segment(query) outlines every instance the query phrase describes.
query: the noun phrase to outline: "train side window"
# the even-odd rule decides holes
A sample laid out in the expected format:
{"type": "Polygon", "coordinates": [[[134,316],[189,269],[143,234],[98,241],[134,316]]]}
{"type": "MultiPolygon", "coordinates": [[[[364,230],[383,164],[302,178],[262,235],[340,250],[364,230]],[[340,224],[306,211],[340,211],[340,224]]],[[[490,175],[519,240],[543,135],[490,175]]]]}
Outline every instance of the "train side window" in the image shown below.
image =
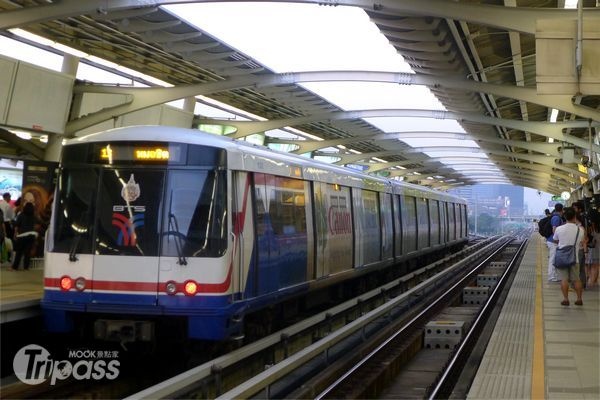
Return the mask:
{"type": "Polygon", "coordinates": [[[418,235],[420,228],[417,224],[417,213],[416,198],[412,196],[403,196],[403,202],[404,206],[402,209],[402,218],[404,225],[406,229],[406,244],[405,246],[407,253],[417,250],[419,244],[418,239],[418,235]]]}
{"type": "Polygon", "coordinates": [[[269,198],[269,213],[271,218],[271,222],[275,235],[293,235],[306,232],[306,222],[304,182],[300,180],[275,177],[277,184],[271,191],[269,198]]]}

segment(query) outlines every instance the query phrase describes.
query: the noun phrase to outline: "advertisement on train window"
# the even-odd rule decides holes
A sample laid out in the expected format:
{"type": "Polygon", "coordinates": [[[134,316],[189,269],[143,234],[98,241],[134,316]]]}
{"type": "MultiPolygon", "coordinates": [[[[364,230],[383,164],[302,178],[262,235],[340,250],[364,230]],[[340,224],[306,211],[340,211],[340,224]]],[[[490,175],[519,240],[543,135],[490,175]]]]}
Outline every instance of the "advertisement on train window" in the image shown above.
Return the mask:
{"type": "Polygon", "coordinates": [[[317,278],[352,268],[352,252],[348,250],[352,248],[352,228],[350,188],[341,186],[323,183],[315,183],[315,220],[317,239],[317,278]]]}

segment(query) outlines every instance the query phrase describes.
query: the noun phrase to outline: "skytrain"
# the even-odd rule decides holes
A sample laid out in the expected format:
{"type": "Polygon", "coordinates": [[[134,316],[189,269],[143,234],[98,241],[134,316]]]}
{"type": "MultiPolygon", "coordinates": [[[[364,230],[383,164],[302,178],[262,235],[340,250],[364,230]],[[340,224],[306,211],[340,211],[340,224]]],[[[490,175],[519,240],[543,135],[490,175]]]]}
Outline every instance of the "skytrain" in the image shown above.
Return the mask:
{"type": "Polygon", "coordinates": [[[129,341],[154,341],[156,323],[179,320],[188,338],[220,341],[242,336],[247,315],[290,301],[377,270],[397,266],[463,245],[467,240],[467,207],[463,199],[415,185],[363,174],[356,171],[195,130],[160,126],[137,126],[110,130],[67,141],[63,149],[51,223],[47,234],[42,305],[47,329],[51,332],[70,332],[89,322],[97,339],[129,341]]]}

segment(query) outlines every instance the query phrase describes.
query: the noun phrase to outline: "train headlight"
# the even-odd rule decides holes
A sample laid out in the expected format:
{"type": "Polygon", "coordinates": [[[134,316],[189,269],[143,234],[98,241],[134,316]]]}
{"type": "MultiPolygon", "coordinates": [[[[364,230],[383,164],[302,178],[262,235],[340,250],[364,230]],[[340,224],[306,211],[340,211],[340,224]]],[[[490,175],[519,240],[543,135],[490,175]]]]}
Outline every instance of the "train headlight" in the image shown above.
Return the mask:
{"type": "Polygon", "coordinates": [[[176,294],[177,288],[176,282],[172,281],[168,281],[166,285],[166,290],[167,294],[172,295],[176,294]]]}
{"type": "Polygon", "coordinates": [[[60,278],[60,287],[63,291],[67,291],[71,289],[73,286],[73,280],[68,276],[64,276],[60,278]]]}
{"type": "Polygon", "coordinates": [[[198,286],[196,282],[190,280],[190,281],[185,282],[184,286],[184,290],[185,294],[189,296],[193,296],[197,292],[198,286]]]}
{"type": "Polygon", "coordinates": [[[85,289],[86,283],[86,282],[85,278],[81,277],[80,277],[76,279],[75,283],[75,287],[78,291],[82,291],[85,289]]]}

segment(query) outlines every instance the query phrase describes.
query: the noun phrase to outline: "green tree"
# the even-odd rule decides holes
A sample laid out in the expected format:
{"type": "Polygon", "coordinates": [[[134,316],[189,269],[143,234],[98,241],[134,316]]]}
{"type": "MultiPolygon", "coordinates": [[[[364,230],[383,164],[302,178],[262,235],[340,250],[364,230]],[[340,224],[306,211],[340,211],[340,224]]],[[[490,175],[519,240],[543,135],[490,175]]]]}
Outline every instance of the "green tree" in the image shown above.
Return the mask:
{"type": "Polygon", "coordinates": [[[498,233],[500,227],[499,222],[497,218],[493,217],[486,213],[481,213],[478,218],[478,230],[480,233],[492,235],[498,233]]]}

